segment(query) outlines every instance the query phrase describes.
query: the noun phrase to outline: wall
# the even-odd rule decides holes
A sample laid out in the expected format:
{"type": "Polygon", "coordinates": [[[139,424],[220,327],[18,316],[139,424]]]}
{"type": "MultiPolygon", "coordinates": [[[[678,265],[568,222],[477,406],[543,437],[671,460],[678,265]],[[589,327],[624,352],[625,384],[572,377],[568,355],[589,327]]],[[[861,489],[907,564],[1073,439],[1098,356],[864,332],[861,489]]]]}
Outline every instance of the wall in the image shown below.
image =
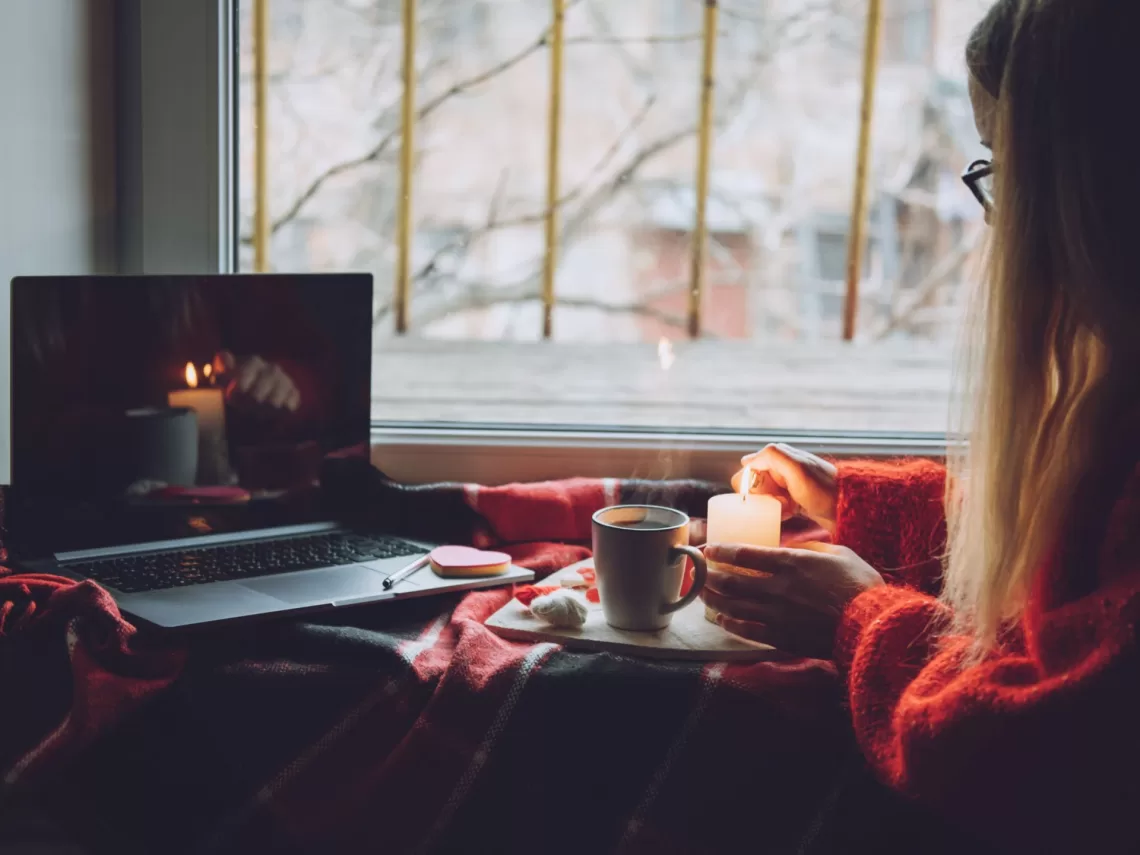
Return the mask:
{"type": "Polygon", "coordinates": [[[4,336],[0,361],[0,484],[8,481],[9,283],[14,275],[31,274],[113,272],[115,268],[114,0],[1,0],[0,5],[0,329],[4,336]]]}

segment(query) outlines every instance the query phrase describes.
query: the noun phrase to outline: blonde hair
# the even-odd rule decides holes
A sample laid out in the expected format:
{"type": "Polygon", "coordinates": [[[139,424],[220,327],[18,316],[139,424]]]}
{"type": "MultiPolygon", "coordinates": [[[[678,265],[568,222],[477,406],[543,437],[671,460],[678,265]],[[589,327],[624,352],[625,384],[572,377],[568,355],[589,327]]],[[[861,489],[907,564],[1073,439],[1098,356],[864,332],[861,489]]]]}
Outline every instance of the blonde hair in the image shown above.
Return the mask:
{"type": "Polygon", "coordinates": [[[1036,578],[1049,559],[1069,560],[1096,547],[1098,519],[1108,515],[1102,497],[1114,463],[1110,441],[1116,425],[1136,404],[1131,377],[1140,364],[1140,266],[1131,250],[1140,238],[1131,228],[1140,199],[1140,167],[1128,149],[1130,116],[1111,102],[1110,91],[1127,92],[1139,81],[1132,54],[1140,4],[1110,0],[1004,0],[999,4],[1010,31],[985,30],[972,41],[973,54],[992,58],[1003,50],[978,50],[977,38],[1006,39],[1004,63],[996,102],[994,227],[984,286],[973,298],[967,326],[973,341],[962,367],[968,385],[963,424],[967,445],[951,451],[947,498],[949,544],[942,598],[954,609],[956,631],[973,635],[979,653],[996,645],[1005,628],[1021,616],[1036,578]]]}

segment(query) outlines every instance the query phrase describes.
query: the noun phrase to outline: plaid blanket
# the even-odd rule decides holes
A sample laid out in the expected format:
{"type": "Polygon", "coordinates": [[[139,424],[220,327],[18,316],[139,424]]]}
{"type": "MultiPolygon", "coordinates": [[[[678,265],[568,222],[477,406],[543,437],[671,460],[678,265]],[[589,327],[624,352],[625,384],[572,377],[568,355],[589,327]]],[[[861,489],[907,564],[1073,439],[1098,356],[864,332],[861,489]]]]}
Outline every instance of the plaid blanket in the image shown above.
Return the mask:
{"type": "MultiPolygon", "coordinates": [[[[102,589],[52,577],[0,575],[0,770],[3,798],[32,800],[94,851],[137,852],[632,853],[797,852],[813,832],[853,751],[839,683],[831,663],[790,658],[755,664],[661,662],[567,651],[558,645],[510,643],[490,633],[482,623],[512,596],[508,589],[358,608],[302,620],[281,620],[176,638],[143,634],[125,621],[102,589]]],[[[488,489],[463,484],[410,489],[392,484],[375,470],[332,473],[355,504],[409,534],[502,547],[540,576],[587,556],[591,513],[613,502],[653,502],[700,514],[714,486],[694,482],[576,481],[488,489]]]]}

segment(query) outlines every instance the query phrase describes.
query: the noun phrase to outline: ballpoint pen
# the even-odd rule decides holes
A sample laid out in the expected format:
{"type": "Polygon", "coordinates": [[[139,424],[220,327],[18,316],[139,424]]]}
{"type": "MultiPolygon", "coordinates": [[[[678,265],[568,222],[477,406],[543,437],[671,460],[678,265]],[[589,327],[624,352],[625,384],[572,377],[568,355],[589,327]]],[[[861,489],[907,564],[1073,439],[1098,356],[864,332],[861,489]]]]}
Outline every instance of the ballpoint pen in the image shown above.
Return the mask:
{"type": "Polygon", "coordinates": [[[384,579],[382,585],[383,589],[387,590],[428,564],[431,556],[425,555],[403,568],[384,579]]]}

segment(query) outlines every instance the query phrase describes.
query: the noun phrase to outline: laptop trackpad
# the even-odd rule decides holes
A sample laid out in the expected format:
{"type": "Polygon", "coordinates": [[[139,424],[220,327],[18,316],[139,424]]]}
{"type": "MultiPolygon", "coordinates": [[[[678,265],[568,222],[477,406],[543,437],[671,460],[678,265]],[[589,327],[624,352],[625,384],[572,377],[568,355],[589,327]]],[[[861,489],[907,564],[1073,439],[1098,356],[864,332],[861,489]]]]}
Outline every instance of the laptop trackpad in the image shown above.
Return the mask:
{"type": "Polygon", "coordinates": [[[394,596],[382,588],[385,575],[358,565],[347,565],[342,567],[298,572],[272,577],[265,577],[242,582],[241,586],[295,605],[329,603],[344,599],[374,596],[378,599],[394,596]]]}

